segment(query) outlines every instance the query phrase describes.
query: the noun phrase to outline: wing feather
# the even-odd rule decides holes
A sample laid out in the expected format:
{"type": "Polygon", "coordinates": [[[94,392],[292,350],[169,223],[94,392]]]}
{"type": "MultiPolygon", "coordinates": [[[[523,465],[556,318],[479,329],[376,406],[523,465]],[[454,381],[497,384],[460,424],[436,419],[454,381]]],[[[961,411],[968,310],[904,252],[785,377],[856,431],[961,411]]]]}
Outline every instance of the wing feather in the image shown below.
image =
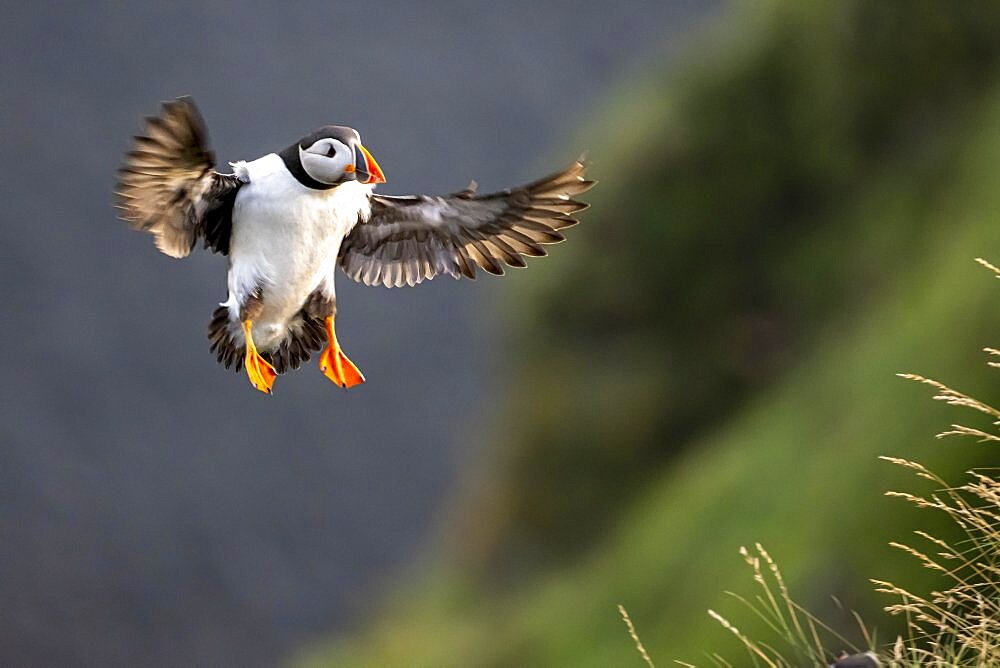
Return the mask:
{"type": "Polygon", "coordinates": [[[587,208],[588,204],[572,198],[592,188],[596,182],[585,178],[585,164],[578,160],[562,171],[516,189],[479,196],[475,196],[475,181],[463,191],[444,197],[416,196],[399,197],[373,196],[371,217],[355,227],[342,244],[339,257],[340,266],[353,280],[369,285],[396,287],[415,284],[442,274],[475,279],[478,269],[501,276],[505,267],[525,267],[525,256],[539,257],[547,255],[544,246],[565,240],[562,230],[579,223],[573,215],[587,208]]]}
{"type": "Polygon", "coordinates": [[[232,174],[221,174],[213,170],[214,156],[208,146],[207,133],[198,110],[190,98],[184,97],[164,104],[161,117],[147,117],[142,134],[135,137],[132,150],[126,154],[124,165],[120,169],[116,194],[119,216],[133,228],[151,233],[159,250],[172,257],[181,258],[189,254],[199,237],[203,237],[207,248],[224,254],[228,253],[232,209],[236,194],[244,182],[232,174]]]}

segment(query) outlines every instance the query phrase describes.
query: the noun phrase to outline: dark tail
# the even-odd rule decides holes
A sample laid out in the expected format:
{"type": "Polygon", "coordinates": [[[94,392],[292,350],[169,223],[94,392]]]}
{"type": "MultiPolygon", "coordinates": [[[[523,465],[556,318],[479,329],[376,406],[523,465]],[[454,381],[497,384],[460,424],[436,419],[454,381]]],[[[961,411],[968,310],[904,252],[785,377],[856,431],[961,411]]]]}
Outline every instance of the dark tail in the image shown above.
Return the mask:
{"type": "MultiPolygon", "coordinates": [[[[269,351],[261,350],[259,354],[272,364],[278,374],[300,367],[302,363],[308,361],[313,353],[322,349],[325,341],[325,330],[322,320],[300,312],[290,325],[286,337],[277,348],[269,351]]],[[[237,372],[241,371],[245,354],[245,345],[239,331],[230,320],[228,307],[221,306],[213,312],[208,331],[211,352],[215,353],[218,362],[228,369],[232,368],[237,372]]]]}

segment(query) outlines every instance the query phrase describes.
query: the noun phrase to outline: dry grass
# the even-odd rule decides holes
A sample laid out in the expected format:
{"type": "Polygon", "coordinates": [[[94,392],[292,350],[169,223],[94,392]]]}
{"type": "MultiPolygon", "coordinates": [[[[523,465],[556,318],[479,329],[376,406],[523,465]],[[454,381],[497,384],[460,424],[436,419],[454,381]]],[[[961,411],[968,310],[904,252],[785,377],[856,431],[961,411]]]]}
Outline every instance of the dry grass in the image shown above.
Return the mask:
{"type": "MultiPolygon", "coordinates": [[[[880,459],[909,470],[919,479],[933,483],[935,491],[926,495],[888,491],[887,496],[899,498],[920,508],[946,513],[961,531],[961,540],[951,543],[917,530],[918,546],[898,542],[889,544],[941,574],[947,586],[921,595],[889,581],[871,580],[877,591],[899,599],[885,608],[888,614],[906,617],[906,633],[887,646],[878,647],[864,622],[853,612],[864,648],[858,646],[807,611],[793,599],[776,563],[760,543],[753,550],[739,549],[759,590],[751,599],[728,592],[766,625],[771,635],[767,641],[748,636],[727,618],[710,609],[707,613],[742,644],[752,665],[785,668],[808,665],[830,666],[845,651],[868,654],[878,664],[896,667],[1000,666],[1000,477],[978,470],[969,471],[967,483],[955,488],[916,461],[887,456],[880,459]]],[[[937,437],[968,436],[984,443],[1000,442],[1000,410],[939,382],[914,374],[899,374],[904,378],[927,384],[936,390],[933,399],[988,415],[992,422],[991,431],[955,423],[937,437]]],[[[653,665],[624,609],[618,607],[646,664],[653,665]]],[[[706,656],[714,666],[732,666],[720,654],[712,653],[706,656]]],[[[976,260],[1000,279],[1000,268],[982,259],[976,260]]],[[[1000,350],[988,348],[984,351],[992,357],[1000,357],[1000,350]]],[[[987,365],[1000,369],[1000,361],[990,360],[987,365]]],[[[745,660],[734,665],[748,665],[745,660]]]]}
{"type": "MultiPolygon", "coordinates": [[[[899,458],[883,457],[886,461],[910,470],[919,478],[932,482],[938,491],[924,496],[898,492],[887,492],[887,496],[901,498],[918,507],[946,513],[962,532],[962,539],[953,544],[920,531],[916,532],[920,547],[899,543],[890,544],[920,561],[925,567],[940,572],[948,584],[946,588],[921,595],[889,582],[872,580],[878,591],[898,597],[900,602],[886,607],[889,614],[905,616],[908,638],[897,640],[887,658],[890,665],[911,666],[973,665],[980,666],[1000,666],[1000,479],[983,471],[969,470],[967,483],[953,488],[919,463],[899,458]]],[[[994,431],[1000,426],[1000,410],[935,381],[907,373],[906,378],[930,385],[937,391],[934,398],[955,406],[970,408],[991,417],[994,431]]],[[[1000,434],[954,423],[951,428],[937,436],[970,436],[981,442],[1000,442],[1000,434]]],[[[978,261],[1000,277],[1000,270],[985,261],[978,261]]],[[[985,349],[992,357],[1000,354],[995,349],[985,349]]],[[[1000,366],[995,362],[988,362],[993,367],[1000,366]]]]}
{"type": "Polygon", "coordinates": [[[954,545],[919,531],[915,532],[921,540],[920,547],[897,543],[891,544],[919,560],[925,567],[940,572],[949,586],[922,596],[890,582],[873,580],[877,590],[898,597],[899,602],[885,608],[891,614],[905,616],[908,637],[895,643],[888,658],[892,665],[919,666],[962,665],[1000,666],[1000,570],[997,565],[1000,548],[1000,480],[976,471],[969,472],[970,480],[960,487],[950,488],[919,464],[903,460],[885,458],[893,463],[913,470],[917,476],[937,482],[940,492],[924,496],[889,492],[889,495],[903,498],[919,507],[945,512],[963,530],[963,539],[954,545]]]}
{"type": "MultiPolygon", "coordinates": [[[[762,545],[756,544],[753,551],[741,547],[740,553],[752,574],[759,593],[751,599],[730,592],[726,593],[738,600],[770,629],[773,638],[767,642],[751,638],[715,610],[707,613],[742,643],[753,665],[774,668],[790,668],[807,665],[828,665],[844,648],[854,652],[863,651],[855,643],[816,617],[793,599],[785,583],[778,565],[762,545]],[[838,647],[838,652],[831,651],[829,647],[838,647]]],[[[854,615],[867,649],[874,643],[861,619],[854,615]]],[[[732,665],[717,655],[709,655],[713,665],[732,665]]],[[[740,662],[735,665],[746,665],[740,662]]]]}
{"type": "Polygon", "coordinates": [[[634,625],[627,611],[622,604],[618,604],[618,611],[626,625],[629,635],[633,640],[640,655],[650,668],[655,668],[654,663],[640,639],[637,633],[634,625]]]}

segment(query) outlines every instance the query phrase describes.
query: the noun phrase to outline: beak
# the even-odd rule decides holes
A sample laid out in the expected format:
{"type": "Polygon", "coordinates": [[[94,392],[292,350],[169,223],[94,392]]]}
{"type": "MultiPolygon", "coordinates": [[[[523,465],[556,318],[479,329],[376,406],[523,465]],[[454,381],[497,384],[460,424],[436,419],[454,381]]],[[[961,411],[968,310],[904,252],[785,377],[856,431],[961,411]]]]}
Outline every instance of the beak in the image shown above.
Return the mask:
{"type": "Polygon", "coordinates": [[[355,150],[356,154],[356,169],[358,181],[365,184],[377,184],[386,182],[383,172],[373,157],[364,146],[358,143],[355,150]]]}

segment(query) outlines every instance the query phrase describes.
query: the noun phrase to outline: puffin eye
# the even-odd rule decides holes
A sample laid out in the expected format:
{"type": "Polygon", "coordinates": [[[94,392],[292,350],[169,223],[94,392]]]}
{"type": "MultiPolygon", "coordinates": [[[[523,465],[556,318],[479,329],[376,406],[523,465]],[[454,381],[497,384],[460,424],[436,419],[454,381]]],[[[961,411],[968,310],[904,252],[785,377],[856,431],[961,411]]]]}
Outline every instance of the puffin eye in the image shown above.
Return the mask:
{"type": "Polygon", "coordinates": [[[335,145],[331,142],[327,151],[326,156],[332,158],[336,154],[336,150],[335,145]]]}

